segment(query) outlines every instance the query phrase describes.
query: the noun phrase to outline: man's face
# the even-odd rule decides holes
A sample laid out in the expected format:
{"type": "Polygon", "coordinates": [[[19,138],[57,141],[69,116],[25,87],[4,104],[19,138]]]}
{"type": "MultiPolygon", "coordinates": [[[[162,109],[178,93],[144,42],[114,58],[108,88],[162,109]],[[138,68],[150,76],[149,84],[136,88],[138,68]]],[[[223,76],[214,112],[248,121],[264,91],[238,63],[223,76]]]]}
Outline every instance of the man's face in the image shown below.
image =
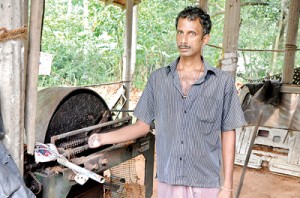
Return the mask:
{"type": "Polygon", "coordinates": [[[207,43],[209,39],[209,35],[207,35],[203,36],[203,29],[198,18],[195,20],[190,20],[187,18],[180,18],[178,22],[176,39],[179,52],[182,57],[191,57],[200,56],[202,51],[202,47],[207,43]]]}

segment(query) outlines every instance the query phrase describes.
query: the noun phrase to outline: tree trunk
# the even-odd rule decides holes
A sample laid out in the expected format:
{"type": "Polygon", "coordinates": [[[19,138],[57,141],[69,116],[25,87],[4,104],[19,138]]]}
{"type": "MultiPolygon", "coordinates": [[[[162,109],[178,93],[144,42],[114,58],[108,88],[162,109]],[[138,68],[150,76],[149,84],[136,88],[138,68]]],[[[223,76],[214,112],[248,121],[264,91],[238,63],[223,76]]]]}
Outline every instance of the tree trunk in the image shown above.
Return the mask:
{"type": "MultiPolygon", "coordinates": [[[[280,43],[282,43],[284,33],[286,26],[287,21],[288,5],[288,0],[282,0],[281,5],[281,12],[280,17],[278,23],[277,29],[278,29],[276,37],[274,42],[273,49],[274,50],[278,50],[280,45],[280,43]]],[[[271,60],[270,75],[273,75],[278,55],[278,52],[273,52],[271,60]]]]}
{"type": "Polygon", "coordinates": [[[237,49],[238,41],[240,26],[240,12],[241,4],[240,0],[226,0],[225,7],[224,31],[223,42],[223,49],[222,66],[222,70],[229,72],[234,78],[236,77],[237,63],[237,49]]]}
{"type": "Polygon", "coordinates": [[[282,82],[288,84],[293,82],[294,69],[295,61],[297,38],[299,21],[300,5],[300,1],[298,0],[290,0],[289,5],[289,10],[288,25],[286,43],[285,51],[284,64],[282,82]]]}

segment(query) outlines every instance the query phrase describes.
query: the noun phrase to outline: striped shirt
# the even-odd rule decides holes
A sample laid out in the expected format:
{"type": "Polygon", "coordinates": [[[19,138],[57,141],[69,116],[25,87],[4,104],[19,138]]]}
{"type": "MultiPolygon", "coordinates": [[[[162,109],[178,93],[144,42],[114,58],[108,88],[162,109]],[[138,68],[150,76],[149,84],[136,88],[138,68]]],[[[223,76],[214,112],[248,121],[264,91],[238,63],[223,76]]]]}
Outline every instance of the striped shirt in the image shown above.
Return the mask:
{"type": "Polygon", "coordinates": [[[220,133],[240,127],[245,124],[244,117],[234,84],[232,77],[223,71],[210,66],[204,61],[204,74],[190,88],[187,96],[185,97],[182,90],[179,77],[176,69],[179,57],[172,63],[166,67],[158,69],[151,74],[141,97],[135,109],[134,114],[138,119],[150,125],[154,120],[156,132],[156,146],[157,176],[158,180],[167,184],[176,185],[192,186],[206,188],[219,187],[219,178],[221,158],[221,148],[220,133]]]}

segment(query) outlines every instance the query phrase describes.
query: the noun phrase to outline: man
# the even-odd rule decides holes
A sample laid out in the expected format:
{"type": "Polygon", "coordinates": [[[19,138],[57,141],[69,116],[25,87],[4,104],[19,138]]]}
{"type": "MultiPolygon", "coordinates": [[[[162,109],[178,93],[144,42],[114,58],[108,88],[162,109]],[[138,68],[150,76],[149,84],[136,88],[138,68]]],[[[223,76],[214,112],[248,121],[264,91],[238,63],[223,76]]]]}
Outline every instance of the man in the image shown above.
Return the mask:
{"type": "Polygon", "coordinates": [[[235,129],[245,124],[242,110],[237,95],[233,79],[226,73],[210,66],[205,62],[202,56],[202,47],[209,42],[211,25],[210,17],[201,9],[197,7],[188,7],[180,12],[176,20],[176,26],[177,34],[176,38],[180,57],[168,66],[157,70],[151,74],[144,91],[136,107],[134,114],[138,119],[137,123],[111,133],[103,134],[94,134],[89,139],[89,147],[97,147],[104,144],[111,144],[131,140],[146,135],[150,129],[150,125],[154,120],[156,131],[156,148],[157,164],[158,198],[185,197],[199,197],[203,198],[232,197],[233,185],[233,169],[235,150],[235,129]],[[220,174],[221,154],[223,158],[224,183],[220,189],[220,174]]]}

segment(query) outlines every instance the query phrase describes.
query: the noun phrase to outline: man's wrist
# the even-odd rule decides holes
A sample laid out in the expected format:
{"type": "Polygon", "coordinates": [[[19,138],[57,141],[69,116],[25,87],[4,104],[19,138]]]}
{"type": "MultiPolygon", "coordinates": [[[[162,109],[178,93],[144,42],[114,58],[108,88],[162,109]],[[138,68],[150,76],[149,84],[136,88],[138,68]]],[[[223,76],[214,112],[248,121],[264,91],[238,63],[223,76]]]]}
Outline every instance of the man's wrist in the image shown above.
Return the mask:
{"type": "Polygon", "coordinates": [[[227,192],[233,192],[234,189],[232,188],[227,188],[223,186],[221,186],[221,189],[227,192]]]}

